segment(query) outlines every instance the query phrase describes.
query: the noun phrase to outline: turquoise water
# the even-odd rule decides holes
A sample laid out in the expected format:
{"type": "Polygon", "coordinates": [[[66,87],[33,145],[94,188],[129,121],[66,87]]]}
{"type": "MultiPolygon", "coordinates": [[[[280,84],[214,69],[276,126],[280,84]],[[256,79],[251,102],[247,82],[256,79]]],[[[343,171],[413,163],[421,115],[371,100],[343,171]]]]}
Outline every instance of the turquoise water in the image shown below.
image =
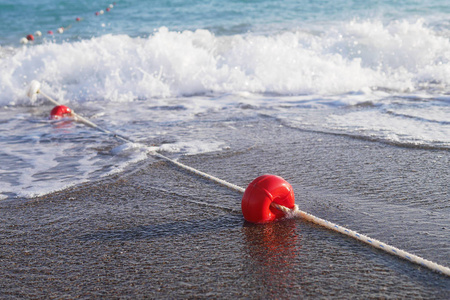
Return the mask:
{"type": "Polygon", "coordinates": [[[232,118],[271,117],[290,127],[334,134],[341,134],[404,147],[449,150],[450,145],[450,4],[440,1],[133,1],[57,1],[7,1],[0,2],[0,150],[0,198],[36,196],[123,170],[126,166],[147,157],[141,148],[129,145],[120,147],[104,137],[95,137],[98,148],[93,148],[91,137],[83,126],[68,125],[56,130],[47,119],[51,106],[42,96],[33,101],[25,95],[31,80],[40,81],[42,91],[103,126],[140,141],[156,140],[161,150],[183,155],[228,149],[225,142],[206,135],[201,137],[184,131],[185,122],[196,128],[197,116],[206,116],[218,122],[232,118]],[[62,158],[70,160],[66,164],[77,167],[59,172],[62,158]],[[29,33],[34,35],[34,42],[20,43],[29,33]],[[112,156],[98,154],[106,151],[113,148],[112,156]],[[55,148],[54,141],[63,141],[55,148]]]}
{"type": "Polygon", "coordinates": [[[422,17],[432,26],[440,30],[449,30],[449,22],[447,16],[450,12],[450,5],[444,1],[285,1],[128,1],[116,1],[116,6],[108,13],[105,9],[114,2],[103,1],[17,1],[4,0],[0,5],[1,28],[0,37],[0,46],[17,44],[21,38],[38,30],[45,32],[72,25],[63,38],[68,39],[90,38],[107,33],[126,34],[133,37],[150,35],[163,25],[174,31],[206,29],[217,35],[238,34],[249,32],[267,32],[297,29],[305,26],[308,28],[352,20],[378,19],[385,23],[395,20],[413,20],[422,17]],[[95,12],[103,10],[107,13],[100,17],[95,17],[95,12]],[[75,22],[76,17],[84,18],[82,22],[75,22]]]}

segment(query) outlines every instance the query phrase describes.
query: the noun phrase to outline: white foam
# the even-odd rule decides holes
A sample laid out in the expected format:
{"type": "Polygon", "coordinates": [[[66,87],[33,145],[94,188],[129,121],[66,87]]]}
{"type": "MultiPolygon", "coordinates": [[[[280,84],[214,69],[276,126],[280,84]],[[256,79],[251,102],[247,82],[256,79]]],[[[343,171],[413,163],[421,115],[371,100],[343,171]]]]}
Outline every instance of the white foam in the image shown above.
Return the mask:
{"type": "Polygon", "coordinates": [[[393,116],[388,114],[384,114],[376,110],[352,112],[341,115],[332,115],[328,118],[329,126],[359,135],[363,135],[400,143],[418,145],[431,145],[438,143],[442,146],[450,147],[450,124],[446,125],[426,122],[412,118],[406,118],[402,116],[393,116]]]}
{"type": "Polygon", "coordinates": [[[385,23],[375,20],[340,23],[314,31],[307,28],[264,35],[256,34],[217,36],[206,30],[174,32],[162,27],[147,38],[133,38],[123,35],[110,35],[68,43],[46,43],[17,48],[0,48],[0,116],[2,137],[0,141],[0,168],[6,175],[0,181],[0,199],[12,195],[31,197],[118,172],[146,158],[149,151],[158,150],[178,154],[190,155],[226,149],[226,145],[205,134],[174,131],[167,125],[194,122],[204,116],[245,116],[256,112],[274,116],[302,127],[338,131],[404,143],[450,145],[449,136],[450,42],[446,32],[435,32],[422,20],[385,23]],[[129,143],[107,150],[116,145],[103,135],[81,125],[57,129],[49,122],[29,121],[34,118],[45,119],[49,113],[43,109],[43,97],[33,104],[25,95],[29,83],[34,79],[42,82],[41,90],[103,127],[129,137],[133,140],[164,141],[158,148],[129,143]]]}
{"type": "Polygon", "coordinates": [[[127,155],[127,153],[134,152],[142,152],[146,153],[158,150],[160,148],[156,147],[150,147],[143,144],[137,143],[126,143],[124,144],[116,147],[111,150],[112,155],[127,155]]]}
{"type": "Polygon", "coordinates": [[[389,109],[389,113],[395,114],[395,115],[407,117],[414,118],[420,121],[426,121],[440,123],[444,124],[446,123],[450,123],[450,118],[449,120],[450,112],[450,106],[439,105],[441,106],[437,106],[429,107],[431,106],[411,107],[393,108],[389,109]]]}
{"type": "MultiPolygon", "coordinates": [[[[54,145],[46,143],[42,144],[38,142],[33,143],[33,147],[27,147],[21,148],[16,145],[15,147],[3,147],[1,152],[21,163],[13,169],[10,168],[11,175],[8,181],[4,180],[0,181],[0,191],[3,193],[12,193],[20,197],[33,197],[42,195],[52,191],[60,190],[72,185],[85,181],[85,176],[82,174],[74,174],[73,169],[66,172],[60,168],[59,163],[73,146],[72,144],[64,144],[54,145]]],[[[89,153],[85,153],[89,157],[89,153]]]]}
{"type": "Polygon", "coordinates": [[[377,88],[406,92],[432,87],[437,92],[448,89],[450,82],[450,40],[431,30],[421,19],[415,22],[397,21],[387,24],[374,20],[343,23],[331,28],[324,28],[320,35],[305,31],[283,32],[272,35],[252,35],[216,36],[206,30],[172,32],[163,27],[147,38],[133,38],[123,35],[107,35],[97,38],[62,44],[50,43],[4,51],[0,59],[0,105],[11,105],[27,102],[23,90],[32,79],[43,82],[42,88],[59,98],[74,101],[96,100],[109,101],[131,101],[138,99],[177,97],[183,95],[214,94],[243,92],[256,93],[274,93],[283,95],[308,94],[342,94],[358,91],[369,91],[377,88]]]}
{"type": "Polygon", "coordinates": [[[213,141],[209,142],[205,142],[196,140],[190,142],[185,141],[167,144],[164,144],[159,147],[160,150],[171,153],[178,153],[186,155],[193,155],[203,153],[219,151],[223,150],[225,146],[224,142],[213,141]]]}

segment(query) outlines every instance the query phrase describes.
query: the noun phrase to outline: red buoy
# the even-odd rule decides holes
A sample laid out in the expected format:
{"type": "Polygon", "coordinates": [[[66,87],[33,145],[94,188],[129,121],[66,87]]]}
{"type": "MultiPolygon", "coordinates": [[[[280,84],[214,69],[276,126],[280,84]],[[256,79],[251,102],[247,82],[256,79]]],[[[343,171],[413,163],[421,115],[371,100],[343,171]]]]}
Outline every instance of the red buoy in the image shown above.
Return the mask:
{"type": "Polygon", "coordinates": [[[285,206],[291,209],[294,208],[295,202],[293,189],[291,185],[281,177],[273,175],[264,175],[257,178],[251,182],[245,191],[242,199],[241,206],[245,220],[254,223],[267,223],[284,217],[284,213],[276,208],[272,207],[271,204],[273,202],[277,204],[285,206]]]}
{"type": "Polygon", "coordinates": [[[50,29],[47,33],[50,35],[53,35],[53,31],[51,30],[50,29]]]}
{"type": "Polygon", "coordinates": [[[81,21],[81,19],[82,18],[78,17],[76,19],[77,22],[81,21]]]}
{"type": "Polygon", "coordinates": [[[30,34],[26,36],[27,40],[30,41],[34,41],[34,36],[31,34],[30,34]]]}
{"type": "Polygon", "coordinates": [[[73,112],[72,111],[69,107],[62,105],[58,105],[60,106],[55,106],[50,113],[50,119],[54,120],[56,119],[60,119],[66,117],[71,117],[73,112]]]}

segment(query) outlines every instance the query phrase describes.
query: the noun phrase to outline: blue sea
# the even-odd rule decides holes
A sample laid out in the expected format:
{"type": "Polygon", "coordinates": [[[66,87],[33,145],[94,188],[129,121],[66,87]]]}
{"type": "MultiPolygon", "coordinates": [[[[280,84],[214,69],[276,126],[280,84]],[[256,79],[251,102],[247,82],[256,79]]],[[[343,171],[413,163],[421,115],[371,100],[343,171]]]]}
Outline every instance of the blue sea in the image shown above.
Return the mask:
{"type": "Polygon", "coordinates": [[[198,130],[199,116],[226,124],[229,120],[264,117],[276,119],[284,126],[310,131],[342,135],[403,147],[449,151],[450,147],[450,2],[437,0],[369,1],[291,1],[171,1],[121,1],[1,0],[0,8],[0,200],[35,197],[117,173],[145,159],[148,149],[132,143],[123,144],[104,134],[77,123],[49,121],[48,115],[53,106],[43,96],[30,100],[25,94],[32,79],[40,82],[42,91],[100,126],[175,156],[224,151],[230,147],[225,141],[198,130]],[[32,33],[34,41],[25,40],[32,33]]]}

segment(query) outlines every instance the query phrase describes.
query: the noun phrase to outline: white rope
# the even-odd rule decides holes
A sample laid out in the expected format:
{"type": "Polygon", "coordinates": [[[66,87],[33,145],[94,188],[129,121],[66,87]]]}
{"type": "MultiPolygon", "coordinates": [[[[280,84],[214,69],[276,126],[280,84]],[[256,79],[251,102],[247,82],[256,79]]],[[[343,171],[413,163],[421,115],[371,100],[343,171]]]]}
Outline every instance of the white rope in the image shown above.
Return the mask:
{"type": "Polygon", "coordinates": [[[319,225],[331,230],[338,232],[363,242],[371,246],[382,250],[388,253],[426,267],[434,271],[450,276],[450,268],[438,264],[402,250],[354,231],[317,217],[306,212],[299,210],[297,205],[292,209],[273,203],[271,204],[282,211],[289,217],[296,217],[301,218],[319,225]]]}
{"type": "MultiPolygon", "coordinates": [[[[288,218],[292,218],[296,217],[301,218],[319,225],[331,230],[338,232],[363,242],[371,246],[382,250],[388,253],[399,257],[409,261],[426,267],[434,271],[450,276],[450,268],[443,266],[387,244],[359,233],[315,216],[303,211],[299,210],[297,205],[292,209],[277,204],[272,202],[272,206],[284,212],[288,218]]],[[[165,160],[179,167],[199,176],[220,184],[240,193],[244,193],[245,189],[236,185],[186,165],[163,155],[155,151],[151,151],[148,153],[165,160]]],[[[78,120],[89,126],[108,134],[112,135],[116,138],[123,141],[134,143],[131,139],[125,137],[104,129],[76,114],[74,114],[78,120]]],[[[39,88],[34,88],[37,90],[33,93],[39,93],[56,105],[60,105],[59,103],[40,91],[39,88]]],[[[191,201],[198,204],[206,205],[204,202],[191,201]]],[[[207,205],[223,209],[225,207],[221,207],[207,204],[207,205]]]]}
{"type": "Polygon", "coordinates": [[[152,152],[150,153],[160,158],[170,162],[175,165],[179,167],[189,171],[201,177],[203,177],[212,181],[218,183],[231,189],[238,192],[243,193],[245,192],[245,189],[221,179],[203,172],[174,160],[167,157],[157,152],[152,152]]]}
{"type": "MultiPolygon", "coordinates": [[[[299,210],[297,205],[292,209],[277,204],[272,202],[272,206],[284,212],[288,218],[295,218],[293,217],[301,218],[319,225],[331,230],[338,232],[363,242],[371,246],[382,250],[388,253],[425,267],[448,276],[450,276],[450,268],[438,264],[387,244],[354,231],[325,220],[303,211],[299,210]]],[[[153,152],[154,155],[170,162],[175,165],[191,172],[199,176],[220,184],[240,193],[244,193],[245,189],[236,185],[191,167],[169,158],[157,152],[153,152]]]]}

